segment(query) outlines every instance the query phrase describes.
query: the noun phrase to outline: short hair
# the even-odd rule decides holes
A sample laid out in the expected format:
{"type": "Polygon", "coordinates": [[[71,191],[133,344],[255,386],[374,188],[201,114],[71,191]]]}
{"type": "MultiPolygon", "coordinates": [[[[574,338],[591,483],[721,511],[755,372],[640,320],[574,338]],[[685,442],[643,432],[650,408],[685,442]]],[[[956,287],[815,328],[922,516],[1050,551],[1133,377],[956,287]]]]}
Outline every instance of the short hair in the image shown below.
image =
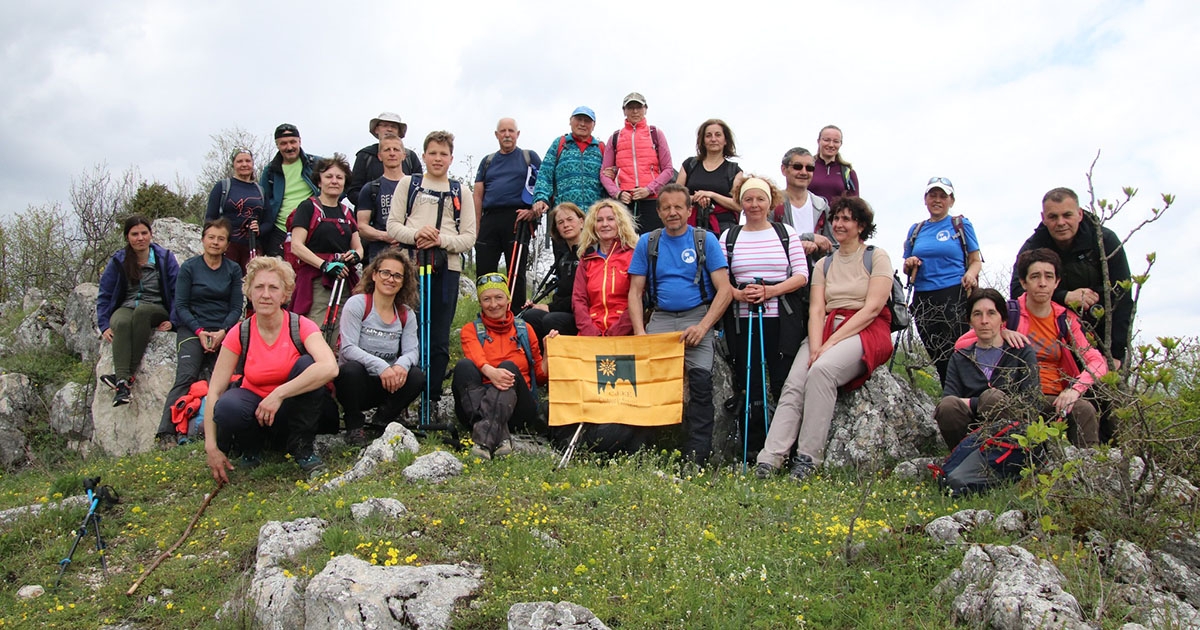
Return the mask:
{"type": "Polygon", "coordinates": [[[697,133],[696,149],[698,158],[703,159],[706,154],[706,147],[704,142],[704,138],[707,127],[715,124],[721,127],[727,143],[723,149],[723,156],[727,158],[737,156],[736,149],[733,133],[729,125],[720,119],[711,118],[703,122],[699,127],[697,133]]]}
{"type": "Polygon", "coordinates": [[[1007,301],[999,291],[993,288],[988,287],[974,291],[969,296],[966,303],[966,319],[970,321],[972,311],[976,303],[983,300],[991,300],[996,308],[1003,316],[1007,317],[1007,301]]]}
{"type": "Polygon", "coordinates": [[[852,219],[862,228],[860,240],[864,242],[875,234],[876,228],[873,209],[866,201],[859,197],[842,196],[838,198],[830,205],[829,214],[830,220],[842,210],[849,210],[852,219]]]}
{"type": "Polygon", "coordinates": [[[1059,204],[1069,198],[1075,201],[1077,206],[1079,203],[1079,196],[1072,190],[1065,187],[1056,187],[1045,193],[1042,199],[1043,205],[1048,201],[1052,201],[1059,204]]]}
{"type": "MultiPolygon", "coordinates": [[[[819,131],[818,140],[825,130],[837,130],[844,140],[844,133],[838,126],[831,124],[825,126],[819,131]]],[[[840,149],[835,156],[835,161],[838,163],[847,167],[852,167],[851,163],[841,156],[840,149]]]]}
{"type": "Polygon", "coordinates": [[[403,142],[402,138],[398,135],[393,133],[386,133],[379,137],[379,143],[380,147],[384,141],[394,141],[398,143],[403,147],[403,142]]]}
{"type": "Polygon", "coordinates": [[[556,223],[557,216],[560,211],[574,213],[579,219],[585,219],[585,213],[575,204],[571,202],[563,202],[554,207],[548,214],[547,219],[551,238],[560,242],[566,242],[559,232],[556,223]]]}
{"type": "Polygon", "coordinates": [[[809,156],[813,155],[810,151],[802,147],[793,147],[784,154],[781,164],[783,166],[790,166],[792,159],[796,157],[809,156]]]}
{"type": "Polygon", "coordinates": [[[427,152],[430,144],[434,142],[441,143],[447,145],[452,155],[454,151],[454,134],[444,130],[430,132],[425,138],[423,146],[423,151],[427,152]]]}
{"type": "Polygon", "coordinates": [[[214,228],[219,229],[223,229],[227,232],[227,236],[232,236],[232,227],[228,220],[223,217],[219,217],[215,219],[206,221],[203,226],[202,231],[202,238],[207,234],[208,230],[214,228]]]}
{"type": "Polygon", "coordinates": [[[249,296],[255,279],[258,274],[264,272],[275,272],[283,282],[285,294],[284,299],[285,303],[290,298],[295,289],[296,281],[296,274],[291,264],[285,262],[280,258],[272,256],[257,256],[248,262],[246,266],[246,273],[243,283],[243,294],[249,296]]]}
{"type": "Polygon", "coordinates": [[[397,304],[404,304],[414,309],[417,307],[417,296],[416,267],[406,252],[397,246],[393,246],[374,256],[361,275],[358,283],[354,289],[355,294],[366,294],[373,293],[375,289],[374,275],[379,269],[383,261],[391,260],[401,263],[403,276],[402,286],[396,297],[397,304]]]}
{"type": "Polygon", "coordinates": [[[634,219],[626,206],[616,199],[606,198],[596,202],[588,210],[585,217],[580,244],[577,249],[580,259],[586,253],[589,248],[599,244],[599,238],[596,233],[596,222],[599,210],[607,207],[613,210],[618,226],[618,238],[624,246],[631,249],[637,245],[638,236],[634,219]]]}
{"type": "Polygon", "coordinates": [[[314,174],[316,177],[319,185],[319,179],[324,172],[336,167],[342,169],[348,185],[352,173],[350,165],[345,155],[335,152],[332,157],[324,158],[317,161],[314,167],[314,174]]]}
{"type": "Polygon", "coordinates": [[[1053,266],[1056,278],[1062,278],[1062,266],[1061,259],[1057,253],[1050,249],[1046,248],[1039,248],[1024,251],[1020,253],[1017,260],[1017,266],[1018,278],[1023,280],[1027,277],[1029,269],[1034,263],[1048,263],[1053,266]]]}
{"type": "Polygon", "coordinates": [[[759,179],[766,183],[770,189],[770,207],[773,208],[783,203],[783,192],[770,178],[755,174],[746,174],[742,181],[735,191],[733,197],[735,202],[740,206],[742,190],[747,182],[752,179],[759,179]]]}
{"type": "Polygon", "coordinates": [[[672,181],[661,188],[658,193],[657,197],[660,198],[665,194],[682,194],[690,199],[690,193],[687,187],[672,181]]]}

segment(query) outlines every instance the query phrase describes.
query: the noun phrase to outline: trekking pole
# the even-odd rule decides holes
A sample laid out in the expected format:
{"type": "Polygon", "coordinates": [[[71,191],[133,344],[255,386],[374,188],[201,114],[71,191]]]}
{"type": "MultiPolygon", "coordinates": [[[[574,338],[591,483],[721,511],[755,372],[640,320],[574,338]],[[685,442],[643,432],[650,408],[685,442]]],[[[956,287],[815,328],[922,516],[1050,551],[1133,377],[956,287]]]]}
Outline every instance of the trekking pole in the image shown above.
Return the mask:
{"type": "Polygon", "coordinates": [[[565,468],[570,461],[576,449],[577,444],[584,426],[584,423],[580,422],[572,438],[566,448],[555,470],[565,468]]]}
{"type": "Polygon", "coordinates": [[[513,248],[507,262],[508,267],[506,277],[508,289],[510,296],[514,295],[515,291],[515,286],[519,273],[524,252],[524,244],[522,240],[522,229],[527,223],[519,220],[514,224],[514,239],[513,248]]]}
{"type": "Polygon", "coordinates": [[[431,389],[429,332],[431,289],[430,267],[429,262],[430,254],[427,249],[418,250],[419,270],[420,308],[419,330],[420,334],[420,362],[424,377],[419,425],[423,427],[429,424],[430,412],[430,393],[431,389]]]}
{"type": "Polygon", "coordinates": [[[343,290],[345,282],[344,277],[338,277],[334,281],[322,326],[322,331],[326,341],[332,348],[337,336],[337,318],[339,310],[341,294],[343,290]]]}
{"type": "Polygon", "coordinates": [[[249,255],[249,259],[252,260],[257,257],[257,245],[256,243],[257,239],[255,230],[251,229],[248,231],[249,255]]]}
{"type": "Polygon", "coordinates": [[[212,492],[206,495],[198,511],[189,523],[181,537],[170,547],[161,553],[150,566],[148,566],[142,574],[135,582],[126,593],[127,596],[132,596],[136,590],[149,575],[154,570],[164,561],[171,556],[174,552],[188,537],[214,497],[218,494],[225,483],[219,481],[216,489],[212,492]]]}
{"type": "MultiPolygon", "coordinates": [[[[536,304],[553,292],[557,290],[557,275],[552,267],[539,283],[535,289],[535,293],[530,302],[536,304]]],[[[531,309],[532,307],[522,309],[517,316],[521,317],[531,309]]]]}
{"type": "MultiPolygon", "coordinates": [[[[761,381],[762,398],[764,421],[764,435],[769,431],[770,411],[770,406],[768,400],[768,390],[766,369],[765,340],[764,329],[765,303],[760,303],[755,310],[757,317],[759,348],[760,381],[761,381]]],[[[756,282],[764,287],[764,298],[765,296],[765,285],[761,278],[756,278],[756,282]]]]}
{"type": "Polygon", "coordinates": [[[744,391],[743,420],[743,475],[746,471],[748,463],[748,448],[749,428],[751,416],[751,377],[754,333],[753,322],[753,306],[747,303],[748,318],[746,336],[746,371],[744,391]]]}
{"type": "Polygon", "coordinates": [[[89,503],[89,508],[82,523],[76,530],[76,536],[68,554],[59,563],[59,569],[54,588],[59,586],[66,569],[72,562],[73,555],[82,539],[88,532],[89,524],[93,529],[96,539],[96,549],[101,561],[102,570],[107,574],[107,567],[105,551],[106,547],[99,529],[100,515],[95,512],[102,502],[109,506],[119,502],[119,498],[110,486],[99,486],[100,476],[90,478],[85,478],[84,483],[85,493],[89,503]]]}
{"type": "Polygon", "coordinates": [[[898,333],[893,345],[893,352],[888,364],[889,372],[893,368],[902,339],[907,335],[908,339],[907,350],[911,350],[913,346],[912,337],[912,328],[915,323],[915,311],[913,307],[913,300],[915,279],[917,271],[917,267],[913,267],[907,278],[905,302],[910,312],[913,316],[910,320],[909,326],[902,331],[898,333]]]}

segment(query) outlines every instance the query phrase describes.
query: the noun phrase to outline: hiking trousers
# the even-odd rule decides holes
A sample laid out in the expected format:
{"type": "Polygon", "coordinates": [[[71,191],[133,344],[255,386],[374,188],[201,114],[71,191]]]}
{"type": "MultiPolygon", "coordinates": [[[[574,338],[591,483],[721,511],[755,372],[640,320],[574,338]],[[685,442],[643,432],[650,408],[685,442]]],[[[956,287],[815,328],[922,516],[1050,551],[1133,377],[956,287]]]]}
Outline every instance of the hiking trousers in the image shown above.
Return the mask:
{"type": "Polygon", "coordinates": [[[1002,389],[990,388],[980,394],[976,411],[972,412],[969,403],[962,398],[955,396],[944,396],[935,408],[934,417],[947,447],[952,450],[973,430],[982,423],[1000,419],[1017,419],[1016,413],[1010,407],[1015,403],[1002,389]]]}
{"type": "Polygon", "coordinates": [[[913,293],[913,314],[918,332],[925,348],[936,368],[939,378],[939,383],[944,386],[950,358],[953,353],[955,343],[968,329],[965,313],[966,292],[960,284],[946,289],[913,293]]]}
{"type": "MultiPolygon", "coordinates": [[[[261,451],[268,436],[283,437],[287,452],[297,459],[302,459],[312,454],[313,444],[323,406],[328,393],[326,387],[322,386],[313,390],[284,400],[271,426],[260,426],[254,414],[263,398],[243,387],[229,387],[214,405],[213,416],[216,427],[218,448],[227,455],[234,443],[245,453],[257,453],[261,451]]],[[[289,373],[289,380],[294,379],[315,362],[310,355],[303,355],[296,360],[289,373]]]]}
{"type": "Polygon", "coordinates": [[[517,208],[513,207],[483,209],[475,245],[476,263],[476,277],[498,271],[501,255],[505,260],[506,267],[511,269],[514,261],[510,260],[517,237],[517,228],[520,228],[520,238],[524,251],[520,258],[521,265],[516,271],[516,277],[512,291],[510,308],[515,315],[520,311],[527,299],[526,273],[528,269],[530,230],[537,228],[537,223],[517,222],[517,208]]]}
{"type": "Polygon", "coordinates": [[[201,373],[207,369],[211,373],[220,350],[219,346],[212,352],[205,352],[200,340],[193,331],[180,328],[177,333],[177,366],[174,384],[167,395],[161,420],[156,435],[175,435],[177,431],[172,420],[172,407],[178,399],[187,394],[192,384],[199,380],[201,373]]]}
{"type": "MultiPolygon", "coordinates": [[[[510,372],[515,376],[513,388],[516,392],[517,402],[511,416],[507,421],[510,431],[524,430],[539,434],[545,433],[545,428],[538,415],[537,403],[518,367],[512,361],[505,361],[496,367],[510,372]]],[[[462,426],[469,428],[473,425],[472,418],[478,414],[464,407],[465,398],[464,394],[469,388],[492,387],[491,383],[483,384],[483,374],[470,359],[463,358],[459,360],[455,367],[452,383],[452,391],[454,395],[456,417],[462,426]]]]}
{"type": "MultiPolygon", "coordinates": [[[[685,370],[689,397],[682,417],[685,435],[683,452],[685,457],[701,465],[705,464],[711,454],[715,412],[711,372],[714,354],[714,332],[710,329],[699,345],[684,349],[685,370]]],[[[647,333],[652,334],[683,331],[692,326],[700,323],[708,312],[708,305],[701,305],[687,311],[675,312],[655,310],[645,328],[647,333]]]]}
{"type": "Polygon", "coordinates": [[[365,410],[383,406],[376,416],[376,420],[394,419],[423,393],[424,376],[419,367],[415,365],[409,369],[404,384],[394,392],[389,393],[383,386],[381,377],[372,375],[368,372],[366,366],[356,361],[347,361],[339,366],[339,373],[335,381],[335,388],[337,399],[342,406],[344,427],[347,431],[363,427],[365,423],[365,410]]]}
{"type": "Polygon", "coordinates": [[[127,380],[138,370],[150,338],[157,326],[168,320],[169,314],[166,308],[159,304],[143,303],[134,308],[120,307],[110,316],[110,327],[113,332],[112,348],[114,370],[117,380],[127,380]]]}

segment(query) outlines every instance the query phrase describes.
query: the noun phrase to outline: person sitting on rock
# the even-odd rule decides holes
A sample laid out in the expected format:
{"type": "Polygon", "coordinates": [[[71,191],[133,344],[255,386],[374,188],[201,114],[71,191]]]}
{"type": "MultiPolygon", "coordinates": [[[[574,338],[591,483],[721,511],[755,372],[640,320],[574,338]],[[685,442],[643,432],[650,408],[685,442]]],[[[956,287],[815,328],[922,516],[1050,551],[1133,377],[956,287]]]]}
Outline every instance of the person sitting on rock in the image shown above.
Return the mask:
{"type": "Polygon", "coordinates": [[[326,391],[325,387],[338,375],[337,360],[317,325],[307,318],[283,309],[295,288],[295,271],[279,257],[256,257],[248,265],[243,288],[254,308],[254,315],[234,327],[224,339],[210,383],[204,414],[205,447],[208,466],[217,482],[228,482],[228,471],[234,468],[227,456],[235,445],[241,451],[241,467],[252,468],[261,463],[261,451],[269,434],[282,439],[290,455],[311,479],[325,471],[325,466],[312,448],[326,391]],[[241,380],[231,385],[235,374],[241,374],[241,380]]]}
{"type": "Polygon", "coordinates": [[[179,266],[173,253],[152,241],[152,225],[146,217],[134,214],[125,220],[123,229],[126,246],[112,256],[100,279],[97,301],[97,321],[103,340],[112,343],[114,373],[101,376],[100,381],[115,390],[113,407],[129,404],[132,399],[131,387],[153,331],[169,331],[172,327],[175,288],[179,266]]]}
{"type": "Polygon", "coordinates": [[[174,306],[174,316],[177,329],[177,361],[175,382],[167,397],[157,434],[160,447],[166,448],[185,441],[189,432],[187,426],[177,426],[173,418],[181,413],[173,413],[178,402],[189,393],[191,387],[204,372],[211,372],[228,330],[238,323],[243,309],[242,272],[239,263],[224,256],[230,242],[231,226],[225,218],[207,221],[202,230],[203,255],[188,259],[181,267],[177,278],[174,306]]]}
{"type": "Polygon", "coordinates": [[[353,446],[364,446],[369,442],[364,432],[364,410],[379,407],[374,416],[375,425],[386,425],[401,414],[422,392],[424,377],[418,364],[418,321],[413,308],[417,302],[416,266],[404,251],[394,247],[379,253],[365,269],[353,296],[347,302],[340,321],[339,370],[335,390],[343,411],[346,444],[353,446]]]}
{"type": "Polygon", "coordinates": [[[965,302],[974,342],[955,350],[949,358],[944,395],[934,411],[934,418],[948,447],[952,449],[976,426],[982,422],[1002,419],[1016,419],[1018,414],[1037,409],[1039,374],[1036,354],[1030,346],[1015,348],[1003,340],[1001,333],[1005,325],[1006,301],[996,289],[986,288],[975,292],[965,302]]]}

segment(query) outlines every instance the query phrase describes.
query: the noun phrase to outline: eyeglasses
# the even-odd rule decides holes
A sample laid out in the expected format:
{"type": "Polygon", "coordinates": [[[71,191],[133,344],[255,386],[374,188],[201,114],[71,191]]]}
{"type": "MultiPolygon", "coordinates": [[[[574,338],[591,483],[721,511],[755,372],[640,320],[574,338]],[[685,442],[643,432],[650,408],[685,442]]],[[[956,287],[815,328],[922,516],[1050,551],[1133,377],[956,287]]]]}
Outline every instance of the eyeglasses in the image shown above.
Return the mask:
{"type": "Polygon", "coordinates": [[[953,188],[953,184],[948,178],[940,177],[931,177],[927,183],[927,187],[928,186],[936,184],[940,184],[948,186],[953,188]]]}
{"type": "Polygon", "coordinates": [[[391,280],[399,282],[403,281],[404,277],[404,272],[393,272],[383,269],[377,269],[375,273],[384,280],[391,280]]]}
{"type": "Polygon", "coordinates": [[[792,170],[798,172],[802,171],[815,172],[815,164],[807,164],[793,163],[789,165],[792,170]]]}
{"type": "Polygon", "coordinates": [[[496,273],[490,273],[479,276],[476,282],[477,286],[481,286],[491,283],[499,283],[507,285],[507,279],[504,275],[496,273]]]}

